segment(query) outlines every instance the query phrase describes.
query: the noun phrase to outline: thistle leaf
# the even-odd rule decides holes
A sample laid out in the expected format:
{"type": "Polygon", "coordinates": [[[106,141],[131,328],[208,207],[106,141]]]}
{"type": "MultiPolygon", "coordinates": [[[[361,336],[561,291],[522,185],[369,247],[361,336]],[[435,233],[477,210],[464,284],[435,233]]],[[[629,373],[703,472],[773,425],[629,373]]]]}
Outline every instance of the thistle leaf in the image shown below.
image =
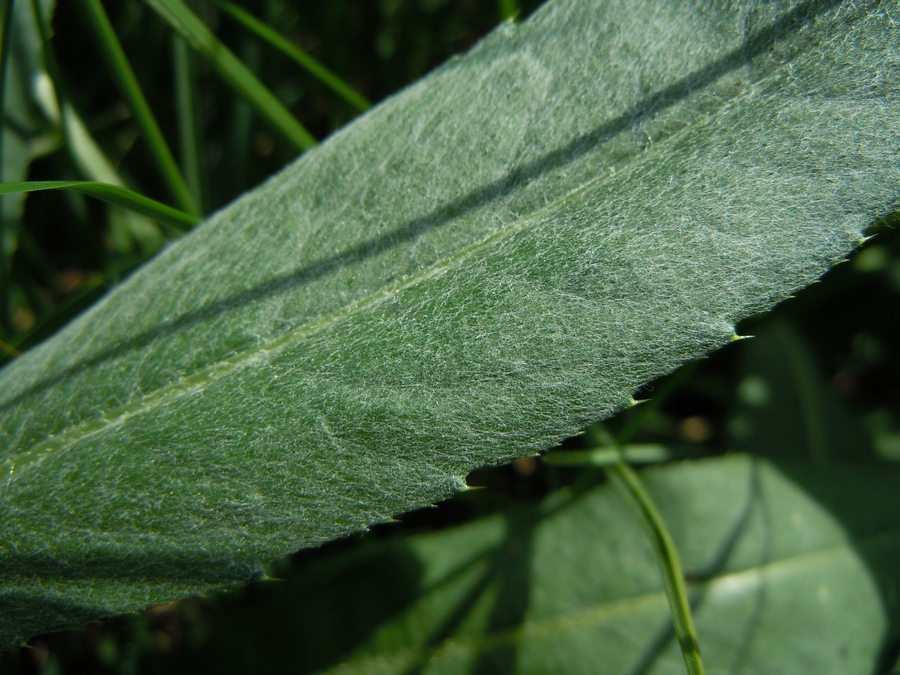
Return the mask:
{"type": "Polygon", "coordinates": [[[0,644],[8,645],[30,634],[251,579],[270,558],[340,536],[453,494],[472,468],[534,454],[627,405],[640,385],[733,340],[735,323],[814,281],[854,248],[868,225],[900,204],[900,72],[897,2],[694,2],[554,0],[522,25],[504,25],[468,53],[382,104],[174,244],[63,332],[0,370],[0,603],[0,644]]]}

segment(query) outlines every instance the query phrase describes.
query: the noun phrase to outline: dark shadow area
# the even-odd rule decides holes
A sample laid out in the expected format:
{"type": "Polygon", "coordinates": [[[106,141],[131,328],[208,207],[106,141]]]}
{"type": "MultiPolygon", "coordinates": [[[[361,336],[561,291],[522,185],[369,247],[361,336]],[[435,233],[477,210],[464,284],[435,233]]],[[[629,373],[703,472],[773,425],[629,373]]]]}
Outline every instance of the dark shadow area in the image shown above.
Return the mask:
{"type": "Polygon", "coordinates": [[[98,607],[67,601],[63,598],[57,599],[41,598],[39,602],[26,593],[4,593],[0,598],[0,611],[5,622],[16,626],[16,633],[8,633],[0,632],[0,651],[14,646],[16,640],[28,639],[40,633],[44,634],[73,628],[88,622],[100,620],[98,607]],[[37,608],[40,613],[39,617],[33,616],[37,608]]]}
{"type": "Polygon", "coordinates": [[[279,672],[302,673],[317,672],[348,658],[382,625],[406,613],[421,594],[422,564],[400,540],[354,548],[347,554],[312,559],[282,580],[257,583],[236,593],[218,596],[208,603],[210,636],[198,646],[185,645],[175,660],[169,655],[153,655],[142,663],[142,672],[153,673],[240,672],[279,672]]]}
{"type": "Polygon", "coordinates": [[[320,672],[363,653],[373,636],[388,640],[385,654],[376,650],[373,656],[406,658],[402,655],[409,649],[416,664],[404,672],[408,675],[422,672],[437,649],[455,636],[488,591],[496,592],[484,633],[478,639],[474,672],[497,673],[515,671],[517,645],[507,635],[516,631],[525,618],[530,597],[533,534],[542,517],[538,502],[522,502],[505,512],[507,528],[501,540],[424,585],[425,568],[422,560],[409,548],[406,538],[364,539],[326,546],[326,551],[312,551],[300,555],[296,567],[284,574],[284,579],[257,583],[231,593],[218,595],[205,604],[208,636],[195,645],[186,644],[175,654],[152,654],[141,661],[141,673],[241,672],[320,672]],[[445,618],[431,629],[426,640],[415,638],[415,626],[391,623],[409,614],[417,603],[433,601],[448,610],[445,618]],[[390,642],[399,639],[399,652],[391,652],[390,642]],[[468,584],[456,594],[460,583],[468,584]]]}
{"type": "MultiPolygon", "coordinates": [[[[524,506],[507,519],[507,537],[494,554],[495,581],[499,589],[486,631],[488,635],[501,635],[515,632],[521,627],[526,618],[531,597],[534,533],[541,519],[547,516],[538,509],[538,503],[533,502],[524,506]]],[[[492,675],[496,673],[512,673],[517,671],[518,639],[503,639],[480,651],[470,671],[474,675],[492,675]]]]}
{"type": "Polygon", "coordinates": [[[85,557],[70,561],[63,560],[60,556],[17,554],[13,560],[0,560],[0,583],[7,579],[23,580],[28,578],[73,581],[92,579],[157,579],[161,581],[187,579],[213,583],[242,583],[258,577],[262,570],[256,562],[238,561],[233,558],[218,558],[202,555],[190,550],[185,556],[178,556],[149,552],[145,554],[117,553],[101,557],[85,557]]]}
{"type": "Polygon", "coordinates": [[[574,139],[564,146],[528,163],[510,170],[506,176],[385,233],[289,274],[274,278],[256,287],[183,315],[172,321],[124,340],[72,366],[55,376],[38,382],[0,406],[0,413],[12,408],[28,397],[59,384],[76,372],[115,358],[231,310],[302,287],[343,267],[376,255],[380,252],[409,241],[506,196],[514,189],[588,153],[617,135],[664,111],[724,76],[748,64],[753,58],[769,51],[781,40],[806,23],[840,4],[839,0],[811,1],[800,4],[771,25],[748,36],[740,47],[646,98],[617,117],[574,139]]]}
{"type": "Polygon", "coordinates": [[[141,580],[165,582],[186,579],[215,584],[244,583],[260,576],[262,570],[258,564],[200,555],[195,550],[182,557],[148,551],[144,553],[135,553],[133,547],[129,553],[117,553],[104,556],[85,557],[72,561],[66,561],[57,556],[19,554],[11,561],[0,558],[0,583],[10,580],[21,581],[29,578],[65,581],[104,580],[141,580]]]}
{"type": "MultiPolygon", "coordinates": [[[[45,556],[20,555],[13,563],[0,559],[0,589],[5,589],[0,595],[0,616],[5,624],[12,617],[21,634],[26,637],[42,632],[59,630],[97,619],[120,599],[104,596],[105,584],[127,585],[148,590],[159,603],[171,600],[171,596],[186,593],[185,589],[220,588],[246,583],[258,578],[262,572],[257,564],[218,559],[193,557],[179,557],[148,554],[115,555],[96,557],[69,563],[45,556]],[[53,586],[73,582],[84,588],[97,589],[96,603],[65,599],[53,586]],[[165,591],[168,584],[174,585],[174,589],[165,591]],[[16,590],[7,590],[14,583],[16,590]]],[[[9,636],[0,636],[4,641],[9,636]]]]}
{"type": "Polygon", "coordinates": [[[503,634],[515,631],[525,619],[530,597],[533,534],[542,517],[538,502],[526,502],[506,514],[506,537],[489,555],[489,569],[472,588],[438,629],[433,632],[424,646],[423,661],[405,672],[405,675],[418,675],[423,672],[432,654],[446,641],[454,636],[480,599],[492,586],[498,588],[485,631],[484,647],[480,648],[470,671],[473,675],[516,672],[516,641],[503,639],[503,634]]]}

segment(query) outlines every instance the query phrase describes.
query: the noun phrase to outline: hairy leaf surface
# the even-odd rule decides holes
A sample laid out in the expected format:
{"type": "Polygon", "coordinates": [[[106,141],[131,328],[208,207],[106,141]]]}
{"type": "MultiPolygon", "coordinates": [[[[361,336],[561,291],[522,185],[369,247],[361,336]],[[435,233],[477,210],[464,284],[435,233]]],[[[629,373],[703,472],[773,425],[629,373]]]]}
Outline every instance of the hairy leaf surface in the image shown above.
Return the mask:
{"type": "Polygon", "coordinates": [[[639,385],[732,340],[734,323],[813,281],[855,246],[865,227],[900,203],[898,2],[739,3],[555,0],[521,26],[504,25],[469,53],[381,105],[173,245],[65,331],[0,371],[0,601],[0,645],[37,631],[170,599],[256,576],[260,562],[376,523],[459,491],[472,467],[535,453],[624,406],[639,385]]]}

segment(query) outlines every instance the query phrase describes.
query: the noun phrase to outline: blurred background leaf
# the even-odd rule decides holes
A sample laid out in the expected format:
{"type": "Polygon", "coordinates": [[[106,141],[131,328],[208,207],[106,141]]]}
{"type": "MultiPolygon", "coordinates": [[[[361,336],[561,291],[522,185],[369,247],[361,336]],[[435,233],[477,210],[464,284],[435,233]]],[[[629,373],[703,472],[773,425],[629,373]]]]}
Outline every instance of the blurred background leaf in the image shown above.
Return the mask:
{"type": "MultiPolygon", "coordinates": [[[[185,604],[165,611],[180,628],[177,659],[151,652],[140,660],[140,673],[223,672],[458,673],[683,673],[683,667],[653,552],[628,502],[609,485],[552,491],[542,500],[511,498],[496,513],[441,532],[366,538],[275,566],[270,573],[277,578],[218,598],[212,605],[185,604]]],[[[900,469],[805,462],[772,462],[740,455],[657,468],[644,474],[649,489],[671,527],[683,555],[704,656],[710,672],[765,672],[868,673],[876,670],[886,641],[900,627],[900,571],[895,564],[900,551],[900,514],[895,507],[900,469]]]]}

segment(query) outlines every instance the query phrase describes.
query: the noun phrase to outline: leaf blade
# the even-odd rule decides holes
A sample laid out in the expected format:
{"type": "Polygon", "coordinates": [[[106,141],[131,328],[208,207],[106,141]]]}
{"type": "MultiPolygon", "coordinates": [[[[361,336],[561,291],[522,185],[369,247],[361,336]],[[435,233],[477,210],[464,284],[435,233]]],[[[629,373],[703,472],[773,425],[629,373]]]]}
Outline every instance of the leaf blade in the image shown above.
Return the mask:
{"type": "Polygon", "coordinates": [[[750,18],[738,7],[708,13],[649,2],[625,5],[553,2],[520,26],[505,25],[473,51],[376,109],[176,244],[63,334],[0,371],[5,478],[0,478],[3,538],[27,548],[80,569],[91,555],[102,560],[91,598],[66,578],[44,578],[38,591],[24,582],[36,560],[0,554],[0,573],[29,591],[118,612],[135,598],[116,578],[114,561],[141,556],[145,582],[162,602],[174,562],[203,558],[204,583],[246,580],[263,560],[361,528],[459,491],[470,468],[540,451],[628,403],[639,385],[734,339],[733,323],[813,281],[854,247],[866,225],[898,204],[896,81],[889,20],[872,5],[817,3],[761,9],[750,18]],[[858,76],[862,57],[877,65],[880,89],[858,76]]]}

